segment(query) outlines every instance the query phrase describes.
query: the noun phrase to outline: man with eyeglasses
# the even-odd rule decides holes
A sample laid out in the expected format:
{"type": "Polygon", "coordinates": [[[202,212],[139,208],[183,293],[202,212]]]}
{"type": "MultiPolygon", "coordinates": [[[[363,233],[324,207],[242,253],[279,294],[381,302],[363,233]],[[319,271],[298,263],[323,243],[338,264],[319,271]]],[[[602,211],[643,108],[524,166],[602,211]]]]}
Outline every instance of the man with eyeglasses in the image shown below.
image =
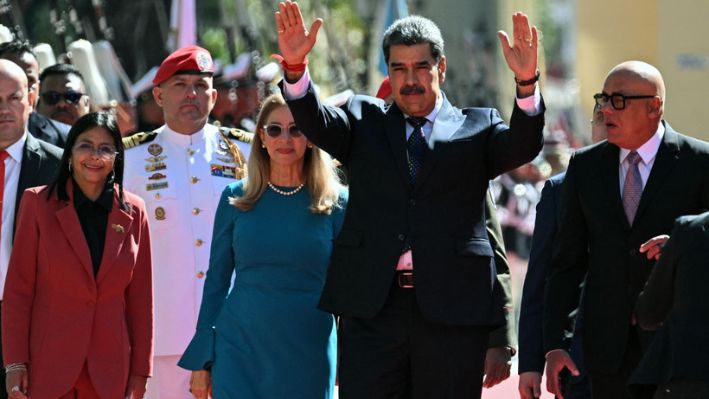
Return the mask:
{"type": "MultiPolygon", "coordinates": [[[[6,274],[14,239],[15,216],[23,193],[26,188],[49,184],[56,174],[62,154],[61,149],[37,139],[27,133],[27,124],[36,92],[29,90],[26,72],[12,61],[0,58],[0,202],[1,206],[0,223],[0,312],[6,274]]],[[[4,368],[0,373],[0,398],[6,398],[4,368]]]]}
{"type": "Polygon", "coordinates": [[[86,94],[86,89],[83,77],[79,71],[72,65],[59,63],[51,66],[44,69],[39,77],[40,89],[37,111],[43,115],[61,123],[65,125],[69,128],[82,116],[90,112],[90,99],[86,94]]]}
{"type": "Polygon", "coordinates": [[[35,111],[34,110],[37,100],[39,91],[39,68],[37,59],[32,47],[29,42],[16,40],[0,44],[0,58],[12,61],[22,68],[26,75],[30,91],[34,92],[34,99],[31,105],[33,110],[30,114],[28,125],[28,130],[34,137],[57,146],[63,148],[65,144],[68,132],[68,128],[61,128],[57,122],[35,111]]]}
{"type": "Polygon", "coordinates": [[[568,315],[579,303],[579,284],[585,279],[583,304],[584,322],[583,346],[586,366],[589,372],[593,397],[607,399],[630,398],[626,383],[652,338],[652,333],[638,328],[632,309],[652,269],[652,261],[639,251],[641,244],[652,238],[671,231],[675,219],[682,215],[699,213],[709,208],[709,144],[676,132],[663,118],[665,103],[665,87],[661,74],[655,67],[641,61],[627,61],[613,68],[606,78],[602,92],[593,97],[603,113],[608,140],[580,150],[572,156],[562,189],[560,222],[547,287],[544,310],[544,345],[547,361],[547,389],[561,398],[558,375],[565,367],[575,375],[579,371],[564,348],[564,330],[568,328],[568,315]]]}
{"type": "Polygon", "coordinates": [[[144,198],[150,221],[153,268],[155,328],[154,371],[145,397],[168,399],[191,398],[189,391],[190,372],[177,366],[177,362],[192,338],[196,325],[209,258],[214,217],[222,191],[229,184],[245,176],[246,158],[249,152],[252,134],[235,129],[220,129],[206,122],[218,95],[213,86],[213,67],[211,55],[206,50],[195,45],[176,50],[163,61],[153,81],[153,98],[162,109],[166,124],[153,132],[136,134],[123,139],[126,149],[124,188],[144,198]]]}

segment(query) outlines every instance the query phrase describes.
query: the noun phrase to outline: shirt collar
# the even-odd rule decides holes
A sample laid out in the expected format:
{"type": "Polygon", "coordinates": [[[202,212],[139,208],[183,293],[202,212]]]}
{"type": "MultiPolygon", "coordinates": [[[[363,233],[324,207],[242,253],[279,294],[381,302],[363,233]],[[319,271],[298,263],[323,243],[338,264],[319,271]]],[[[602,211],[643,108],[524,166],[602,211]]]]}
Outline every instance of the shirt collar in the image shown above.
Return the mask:
{"type": "Polygon", "coordinates": [[[206,124],[199,130],[191,134],[182,134],[177,132],[172,129],[166,124],[163,128],[161,133],[160,133],[163,138],[170,142],[183,146],[191,145],[204,140],[205,134],[205,130],[206,124]]]}
{"type": "Polygon", "coordinates": [[[9,155],[12,159],[19,163],[21,162],[23,152],[27,138],[27,130],[21,137],[21,138],[6,148],[5,150],[9,155]]]}
{"type": "Polygon", "coordinates": [[[99,196],[96,201],[92,201],[87,197],[85,195],[77,183],[73,180],[73,197],[75,205],[78,208],[92,203],[98,205],[109,213],[112,209],[113,203],[113,193],[114,195],[113,183],[108,182],[99,196]]]}
{"type": "MultiPolygon", "coordinates": [[[[639,154],[644,164],[647,165],[654,159],[659,149],[659,147],[663,139],[665,131],[664,124],[660,123],[654,135],[652,136],[642,145],[635,151],[639,154]]],[[[621,164],[632,150],[621,148],[619,156],[619,161],[621,164]]]]}
{"type": "MultiPolygon", "coordinates": [[[[435,120],[442,107],[443,103],[443,96],[439,95],[436,100],[436,102],[433,109],[429,114],[425,116],[427,123],[433,123],[435,120]]],[[[405,118],[407,118],[411,116],[405,114],[405,118]]]]}

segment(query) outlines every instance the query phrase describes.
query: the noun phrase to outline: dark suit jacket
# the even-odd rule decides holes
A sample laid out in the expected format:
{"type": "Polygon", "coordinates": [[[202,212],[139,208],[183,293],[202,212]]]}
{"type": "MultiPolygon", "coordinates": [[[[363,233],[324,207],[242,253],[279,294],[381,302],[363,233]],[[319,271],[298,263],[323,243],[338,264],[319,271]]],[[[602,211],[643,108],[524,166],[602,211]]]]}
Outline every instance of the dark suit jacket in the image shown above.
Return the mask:
{"type": "Polygon", "coordinates": [[[62,155],[62,149],[53,145],[37,139],[31,135],[27,135],[21,166],[16,197],[15,216],[16,220],[17,214],[23,193],[27,188],[50,184],[56,178],[62,155]]]}
{"type": "Polygon", "coordinates": [[[490,332],[488,348],[501,347],[507,347],[512,348],[513,352],[517,353],[517,337],[514,313],[513,311],[513,303],[510,270],[502,234],[502,230],[491,195],[488,195],[486,202],[486,221],[488,237],[490,241],[494,254],[495,268],[497,272],[497,278],[502,289],[506,313],[506,321],[504,325],[490,332]]]}
{"type": "Polygon", "coordinates": [[[28,124],[28,129],[31,135],[38,139],[55,145],[61,148],[65,146],[68,133],[57,127],[54,121],[36,112],[32,112],[29,117],[28,124]]]}
{"type": "Polygon", "coordinates": [[[559,201],[565,173],[560,173],[547,180],[542,191],[540,200],[538,204],[529,262],[524,282],[519,324],[520,329],[519,338],[519,373],[533,371],[543,373],[545,362],[545,355],[542,336],[544,295],[544,290],[550,269],[551,258],[556,233],[559,227],[559,201]]]}
{"type": "Polygon", "coordinates": [[[517,108],[513,113],[509,129],[495,110],[479,108],[457,109],[445,99],[433,127],[432,138],[436,147],[427,153],[414,188],[409,186],[406,153],[405,119],[398,107],[368,96],[354,96],[341,108],[327,107],[320,103],[311,86],[303,98],[288,102],[296,123],[309,139],[342,162],[348,171],[350,197],[342,230],[336,240],[320,305],[322,309],[342,316],[368,318],[375,316],[386,302],[395,273],[395,266],[407,240],[411,245],[416,277],[416,297],[422,315],[429,321],[450,324],[492,326],[503,325],[505,313],[503,295],[492,258],[493,252],[486,232],[484,206],[489,180],[532,159],[539,152],[542,142],[543,114],[531,118],[517,108]]]}
{"type": "MultiPolygon", "coordinates": [[[[583,310],[585,320],[584,331],[584,352],[587,367],[591,373],[614,373],[619,370],[631,325],[632,314],[636,299],[645,284],[653,264],[638,250],[641,244],[653,236],[669,233],[676,218],[681,215],[698,213],[709,208],[709,144],[679,134],[663,121],[666,130],[640,201],[633,227],[629,226],[623,209],[619,184],[619,148],[605,141],[578,151],[572,156],[562,191],[561,208],[561,222],[552,263],[552,273],[548,281],[544,312],[544,333],[545,351],[564,347],[563,341],[569,313],[577,306],[579,299],[579,285],[586,274],[583,310]]],[[[639,332],[641,346],[645,346],[651,338],[651,334],[639,332]]]]}
{"type": "Polygon", "coordinates": [[[634,383],[659,385],[668,383],[672,380],[689,381],[709,381],[709,344],[709,304],[706,293],[709,281],[709,212],[699,215],[679,218],[671,234],[671,238],[663,248],[660,260],[654,267],[643,292],[638,299],[636,306],[636,317],[642,328],[659,329],[639,366],[631,379],[634,383]]]}

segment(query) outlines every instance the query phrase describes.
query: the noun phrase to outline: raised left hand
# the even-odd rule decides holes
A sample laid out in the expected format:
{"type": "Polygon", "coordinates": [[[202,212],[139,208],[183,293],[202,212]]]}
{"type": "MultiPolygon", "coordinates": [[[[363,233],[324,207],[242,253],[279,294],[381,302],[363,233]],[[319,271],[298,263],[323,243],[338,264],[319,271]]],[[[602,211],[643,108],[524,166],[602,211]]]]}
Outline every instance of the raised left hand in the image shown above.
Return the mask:
{"type": "Polygon", "coordinates": [[[509,378],[511,366],[511,354],[508,348],[504,347],[494,347],[487,350],[484,366],[484,372],[485,376],[483,382],[483,388],[491,388],[509,378]]]}
{"type": "Polygon", "coordinates": [[[143,399],[146,391],[147,377],[139,376],[130,376],[128,382],[125,394],[126,399],[143,399]]]}
{"type": "Polygon", "coordinates": [[[513,31],[514,39],[511,43],[507,33],[503,31],[498,31],[498,35],[506,62],[513,73],[518,80],[526,80],[533,79],[538,69],[538,31],[535,25],[530,28],[528,16],[521,12],[518,12],[512,15],[513,25],[513,31]]]}

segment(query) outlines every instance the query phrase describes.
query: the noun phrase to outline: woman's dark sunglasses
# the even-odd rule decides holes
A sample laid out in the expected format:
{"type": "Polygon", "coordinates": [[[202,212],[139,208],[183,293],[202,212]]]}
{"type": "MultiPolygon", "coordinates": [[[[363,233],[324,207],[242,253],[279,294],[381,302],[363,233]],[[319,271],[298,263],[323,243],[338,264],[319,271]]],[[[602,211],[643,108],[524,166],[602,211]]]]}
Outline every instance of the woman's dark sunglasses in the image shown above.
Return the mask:
{"type": "Polygon", "coordinates": [[[265,125],[264,128],[265,132],[271,137],[274,138],[278,137],[282,134],[284,130],[287,130],[290,136],[294,138],[299,137],[303,134],[298,127],[294,124],[285,129],[281,125],[275,124],[265,125]]]}
{"type": "Polygon", "coordinates": [[[60,102],[63,97],[65,102],[73,104],[77,104],[80,99],[84,96],[84,93],[77,92],[73,91],[69,91],[64,93],[53,91],[47,91],[49,92],[42,93],[41,96],[42,101],[48,105],[55,105],[60,102]]]}

